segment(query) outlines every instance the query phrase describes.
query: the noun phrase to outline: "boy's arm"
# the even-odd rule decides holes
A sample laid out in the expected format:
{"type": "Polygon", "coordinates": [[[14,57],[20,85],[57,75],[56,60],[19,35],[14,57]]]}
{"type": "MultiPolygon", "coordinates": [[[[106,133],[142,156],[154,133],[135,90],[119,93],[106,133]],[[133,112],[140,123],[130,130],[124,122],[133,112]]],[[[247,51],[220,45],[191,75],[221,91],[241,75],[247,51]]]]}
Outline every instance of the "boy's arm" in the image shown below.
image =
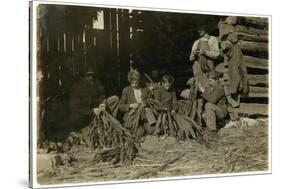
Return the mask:
{"type": "Polygon", "coordinates": [[[189,57],[189,58],[190,61],[194,61],[195,59],[195,55],[196,57],[195,52],[197,50],[199,41],[197,39],[193,44],[191,51],[191,53],[189,57]]]}
{"type": "Polygon", "coordinates": [[[128,112],[130,108],[129,106],[131,106],[127,103],[128,99],[128,91],[125,87],[122,92],[122,96],[121,97],[119,106],[119,110],[123,112],[128,112]]]}

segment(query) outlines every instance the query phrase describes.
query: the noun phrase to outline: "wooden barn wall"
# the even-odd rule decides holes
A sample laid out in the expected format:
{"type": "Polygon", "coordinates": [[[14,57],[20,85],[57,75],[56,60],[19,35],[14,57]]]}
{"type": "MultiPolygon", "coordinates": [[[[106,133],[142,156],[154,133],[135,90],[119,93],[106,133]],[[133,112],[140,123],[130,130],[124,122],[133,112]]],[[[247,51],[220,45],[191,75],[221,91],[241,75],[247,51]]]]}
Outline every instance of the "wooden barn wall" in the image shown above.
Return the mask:
{"type": "Polygon", "coordinates": [[[86,67],[91,66],[95,68],[98,78],[103,82],[108,96],[116,94],[119,95],[123,86],[127,83],[121,79],[121,75],[128,71],[129,67],[129,40],[128,42],[129,34],[128,22],[126,18],[129,14],[121,9],[103,9],[104,17],[104,29],[94,29],[89,26],[82,28],[82,32],[74,34],[70,30],[47,33],[43,33],[40,27],[38,29],[39,34],[38,39],[39,43],[38,56],[38,82],[40,102],[40,112],[41,122],[39,125],[44,124],[40,127],[51,136],[51,133],[55,131],[65,129],[69,115],[69,91],[73,83],[80,79],[86,67]]]}

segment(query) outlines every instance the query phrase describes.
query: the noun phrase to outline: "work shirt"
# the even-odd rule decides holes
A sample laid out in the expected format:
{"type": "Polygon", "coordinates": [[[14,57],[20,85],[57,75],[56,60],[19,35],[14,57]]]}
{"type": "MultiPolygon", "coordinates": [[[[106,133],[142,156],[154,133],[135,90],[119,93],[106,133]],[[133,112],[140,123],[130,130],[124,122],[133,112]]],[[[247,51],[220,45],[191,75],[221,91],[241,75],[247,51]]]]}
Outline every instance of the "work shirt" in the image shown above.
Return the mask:
{"type": "Polygon", "coordinates": [[[134,95],[137,102],[138,103],[142,103],[142,93],[141,89],[133,89],[134,95]]]}
{"type": "Polygon", "coordinates": [[[136,103],[140,103],[137,101],[141,101],[141,103],[145,103],[149,95],[149,90],[146,88],[141,88],[139,92],[136,92],[137,96],[136,97],[135,92],[133,88],[134,87],[128,86],[123,89],[121,97],[119,106],[119,110],[123,112],[128,112],[130,109],[130,104],[136,103]],[[141,99],[136,99],[139,98],[141,99]]]}
{"type": "Polygon", "coordinates": [[[208,41],[209,48],[210,49],[206,51],[206,56],[211,59],[216,59],[220,54],[218,42],[217,38],[213,36],[204,37],[206,36],[202,37],[195,41],[192,47],[191,55],[190,56],[190,60],[193,61],[195,59],[194,54],[195,56],[194,52],[199,49],[198,46],[200,41],[208,41]]]}
{"type": "Polygon", "coordinates": [[[155,89],[154,98],[157,100],[162,104],[163,108],[166,108],[170,110],[178,110],[178,106],[177,102],[176,93],[174,91],[163,89],[165,88],[161,87],[156,90],[155,89]]]}

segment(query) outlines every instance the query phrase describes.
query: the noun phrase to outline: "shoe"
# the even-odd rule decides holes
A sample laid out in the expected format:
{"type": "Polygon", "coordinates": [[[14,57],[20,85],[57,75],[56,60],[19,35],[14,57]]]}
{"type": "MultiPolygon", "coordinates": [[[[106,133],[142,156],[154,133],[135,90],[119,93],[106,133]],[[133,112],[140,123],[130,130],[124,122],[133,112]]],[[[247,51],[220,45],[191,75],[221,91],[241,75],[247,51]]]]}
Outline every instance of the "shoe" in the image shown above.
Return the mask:
{"type": "Polygon", "coordinates": [[[185,141],[181,140],[179,140],[180,145],[181,144],[184,144],[185,141]]]}
{"type": "Polygon", "coordinates": [[[159,139],[162,140],[163,140],[169,136],[166,134],[165,134],[159,139]]]}
{"type": "Polygon", "coordinates": [[[240,103],[239,101],[241,100],[235,101],[235,100],[230,97],[232,96],[227,96],[227,100],[229,104],[230,104],[232,108],[236,108],[239,107],[240,103]]]}

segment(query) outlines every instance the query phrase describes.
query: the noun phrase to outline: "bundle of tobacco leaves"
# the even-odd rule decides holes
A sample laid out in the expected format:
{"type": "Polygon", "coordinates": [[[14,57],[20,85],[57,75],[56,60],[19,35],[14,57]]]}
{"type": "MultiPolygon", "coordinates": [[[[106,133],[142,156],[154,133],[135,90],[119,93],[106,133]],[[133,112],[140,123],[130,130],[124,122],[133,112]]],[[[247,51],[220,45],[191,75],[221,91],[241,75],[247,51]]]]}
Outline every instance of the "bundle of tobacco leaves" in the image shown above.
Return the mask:
{"type": "Polygon", "coordinates": [[[92,147],[96,149],[97,148],[112,148],[117,147],[123,144],[125,140],[126,135],[128,135],[128,134],[119,121],[117,120],[108,113],[104,111],[99,115],[94,117],[93,120],[84,132],[83,136],[83,140],[87,141],[86,143],[90,142],[92,147]]]}
{"type": "Polygon", "coordinates": [[[93,160],[97,162],[102,161],[113,161],[113,163],[119,163],[119,162],[127,164],[131,163],[135,157],[137,152],[137,149],[135,145],[135,140],[133,136],[122,126],[120,122],[113,117],[108,113],[104,111],[98,116],[94,117],[92,123],[87,127],[86,137],[84,134],[84,140],[90,142],[92,147],[98,150],[93,160]]]}
{"type": "Polygon", "coordinates": [[[162,134],[176,137],[179,130],[178,125],[175,120],[170,111],[166,110],[167,111],[162,111],[159,113],[155,127],[155,131],[154,133],[155,135],[162,134]]]}
{"type": "Polygon", "coordinates": [[[178,139],[183,140],[187,138],[191,138],[196,139],[199,134],[201,134],[201,130],[202,130],[200,126],[198,126],[196,122],[190,118],[188,116],[172,112],[168,110],[164,110],[159,113],[154,134],[157,135],[161,134],[171,136],[177,137],[178,139]]]}
{"type": "MultiPolygon", "coordinates": [[[[124,124],[124,127],[130,130],[131,134],[134,138],[138,139],[143,136],[142,131],[146,130],[144,128],[144,126],[148,123],[147,116],[147,109],[150,108],[146,105],[148,104],[141,104],[135,109],[131,109],[128,114],[126,120],[124,124]]],[[[150,109],[155,116],[157,115],[157,111],[154,109],[150,109]]]]}
{"type": "Polygon", "coordinates": [[[189,138],[197,139],[200,134],[201,137],[202,133],[201,135],[202,128],[192,119],[188,116],[180,113],[175,113],[162,107],[162,104],[158,101],[154,99],[148,99],[145,105],[140,105],[137,109],[133,110],[129,114],[132,118],[132,123],[131,127],[134,132],[132,133],[136,132],[136,129],[144,123],[145,119],[144,114],[146,106],[147,107],[151,109],[156,117],[157,117],[157,121],[155,125],[155,130],[154,135],[159,135],[172,136],[182,140],[189,138]]]}
{"type": "Polygon", "coordinates": [[[98,163],[99,162],[111,162],[114,164],[119,163],[128,165],[132,163],[138,151],[136,147],[135,142],[132,138],[126,138],[124,143],[121,145],[117,147],[105,149],[100,150],[96,152],[94,158],[94,162],[98,163]]]}

